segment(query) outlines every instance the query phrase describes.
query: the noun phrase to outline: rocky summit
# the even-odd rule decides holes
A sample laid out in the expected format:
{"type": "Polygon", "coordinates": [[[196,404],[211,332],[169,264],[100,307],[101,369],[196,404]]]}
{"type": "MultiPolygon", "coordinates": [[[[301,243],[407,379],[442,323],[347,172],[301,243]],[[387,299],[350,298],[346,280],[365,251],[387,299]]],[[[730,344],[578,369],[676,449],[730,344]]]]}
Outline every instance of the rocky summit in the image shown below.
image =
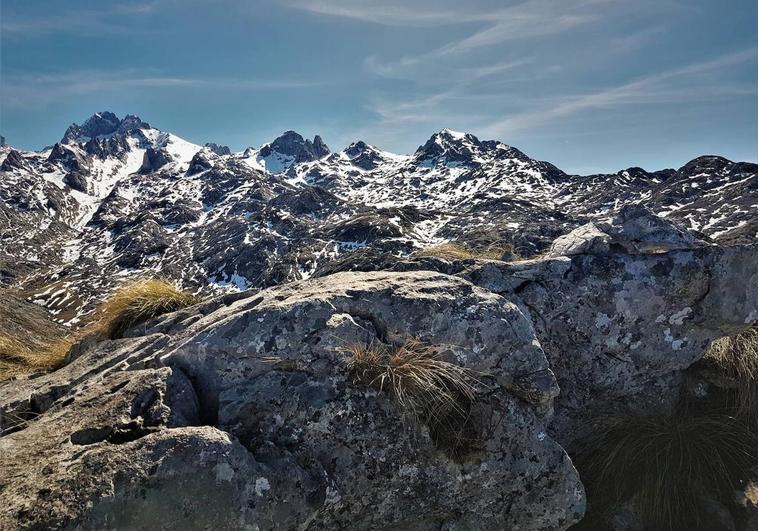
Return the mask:
{"type": "MultiPolygon", "coordinates": [[[[587,524],[589,477],[576,459],[603,420],[673,415],[685,394],[703,400],[732,388],[700,366],[712,341],[742,333],[758,324],[758,165],[704,155],[677,169],[653,171],[632,168],[605,175],[574,176],[503,143],[443,129],[409,155],[393,154],[359,140],[333,153],[318,135],[312,141],[291,130],[266,145],[237,152],[211,142],[199,146],[133,117],[101,112],[67,129],[61,141],[38,153],[0,146],[0,315],[14,334],[72,331],[74,344],[57,370],[19,374],[0,383],[0,528],[4,529],[487,530],[635,529],[652,529],[631,497],[608,507],[602,525],[587,524]],[[197,296],[191,302],[98,337],[77,333],[98,317],[102,302],[127,282],[148,277],[166,279],[197,296]]],[[[699,497],[710,512],[705,529],[755,530],[758,510],[742,483],[739,512],[716,495],[699,497]]]]}

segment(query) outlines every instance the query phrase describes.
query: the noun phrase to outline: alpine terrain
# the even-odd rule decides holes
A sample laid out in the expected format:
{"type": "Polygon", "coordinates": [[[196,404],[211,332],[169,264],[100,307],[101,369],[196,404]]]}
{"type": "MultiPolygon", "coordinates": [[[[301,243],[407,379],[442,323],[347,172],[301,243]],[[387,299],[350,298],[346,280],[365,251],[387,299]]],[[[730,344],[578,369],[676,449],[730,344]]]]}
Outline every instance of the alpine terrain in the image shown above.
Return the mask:
{"type": "Polygon", "coordinates": [[[131,116],[100,112],[68,128],[59,141],[37,153],[0,145],[0,529],[162,529],[472,531],[590,530],[649,531],[680,529],[747,531],[758,527],[758,165],[705,154],[676,169],[627,168],[614,174],[572,175],[501,142],[443,128],[409,154],[394,154],[359,140],[334,153],[319,135],[310,140],[291,130],[262,146],[236,152],[215,143],[195,144],[131,116]]]}
{"type": "Polygon", "coordinates": [[[758,165],[704,155],[679,168],[651,172],[632,167],[611,175],[570,176],[550,163],[534,160],[512,146],[445,129],[433,135],[411,155],[397,155],[359,141],[334,154],[318,135],[311,141],[290,130],[266,145],[236,153],[215,144],[196,145],[130,115],[121,119],[109,112],[99,112],[79,125],[71,124],[59,142],[37,153],[0,146],[0,238],[0,285],[20,287],[29,299],[53,312],[60,323],[77,323],[92,307],[92,303],[126,279],[148,275],[166,277],[195,292],[214,293],[264,287],[310,277],[336,261],[354,262],[339,267],[354,269],[377,263],[365,255],[405,256],[443,242],[464,242],[475,249],[509,246],[515,255],[526,258],[543,253],[555,238],[592,219],[617,213],[624,205],[640,204],[709,240],[728,242],[755,241],[758,230],[758,165]]]}

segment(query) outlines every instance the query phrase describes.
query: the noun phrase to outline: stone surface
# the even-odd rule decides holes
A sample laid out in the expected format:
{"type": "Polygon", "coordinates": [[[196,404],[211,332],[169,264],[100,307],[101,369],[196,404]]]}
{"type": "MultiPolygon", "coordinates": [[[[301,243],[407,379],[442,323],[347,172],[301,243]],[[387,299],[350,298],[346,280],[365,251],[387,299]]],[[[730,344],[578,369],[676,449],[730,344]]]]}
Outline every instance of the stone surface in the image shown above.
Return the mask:
{"type": "MultiPolygon", "coordinates": [[[[713,339],[737,333],[758,321],[758,245],[724,247],[708,246],[650,254],[630,254],[626,252],[599,252],[597,245],[589,245],[585,254],[508,264],[495,262],[477,264],[459,273],[481,287],[503,295],[517,304],[529,315],[561,387],[561,395],[556,401],[556,417],[550,428],[563,445],[569,445],[592,417],[605,414],[636,414],[666,410],[677,397],[681,372],[701,357],[713,339]]],[[[587,234],[595,230],[589,227],[576,233],[587,234]]]]}
{"type": "Polygon", "coordinates": [[[569,233],[556,239],[551,247],[547,257],[570,256],[582,254],[607,254],[613,246],[618,246],[632,254],[653,254],[678,249],[689,249],[694,247],[696,242],[693,235],[670,221],[657,216],[650,210],[640,205],[629,205],[624,207],[613,217],[600,219],[577,228],[569,233]]]}
{"type": "Polygon", "coordinates": [[[580,517],[584,509],[583,489],[567,454],[545,431],[558,386],[528,319],[516,306],[459,278],[424,271],[403,273],[343,273],[207,303],[170,315],[138,329],[144,336],[106,342],[77,354],[69,365],[52,374],[0,385],[2,487],[4,504],[0,511],[0,527],[9,529],[72,526],[84,529],[134,526],[180,528],[190,522],[210,528],[307,529],[565,529],[580,517]],[[396,343],[412,337],[436,346],[443,358],[478,372],[479,389],[470,420],[471,445],[461,457],[450,454],[425,422],[407,414],[388,394],[368,386],[347,369],[344,347],[354,343],[396,343]]]}

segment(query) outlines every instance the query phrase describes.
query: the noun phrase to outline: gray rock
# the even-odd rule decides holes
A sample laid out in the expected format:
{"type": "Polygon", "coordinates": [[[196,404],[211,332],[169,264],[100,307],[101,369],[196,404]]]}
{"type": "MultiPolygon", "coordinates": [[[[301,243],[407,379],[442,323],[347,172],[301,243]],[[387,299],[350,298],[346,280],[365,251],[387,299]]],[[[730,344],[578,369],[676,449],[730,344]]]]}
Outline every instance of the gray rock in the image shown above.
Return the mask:
{"type": "Polygon", "coordinates": [[[758,321],[758,245],[723,248],[710,246],[645,255],[612,252],[597,255],[595,247],[586,254],[511,264],[492,262],[472,266],[460,274],[486,289],[499,293],[516,303],[530,316],[561,387],[561,394],[556,401],[556,416],[551,426],[552,432],[562,444],[569,446],[594,417],[607,414],[640,414],[666,411],[677,397],[680,387],[681,372],[701,357],[713,339],[737,333],[758,321]]]}
{"type": "Polygon", "coordinates": [[[150,125],[134,115],[126,115],[123,119],[119,119],[113,112],[106,111],[96,113],[87,119],[82,125],[72,124],[66,131],[61,141],[64,144],[69,144],[96,139],[114,134],[125,134],[132,133],[141,129],[149,129],[150,125]]]}
{"type": "Polygon", "coordinates": [[[0,528],[74,527],[80,529],[147,527],[153,528],[364,529],[431,530],[565,529],[579,518],[584,510],[583,489],[566,453],[545,431],[552,403],[559,389],[528,320],[516,306],[461,279],[431,272],[383,273],[344,273],[199,305],[139,328],[147,336],[105,342],[76,356],[71,364],[52,374],[0,386],[0,411],[5,419],[27,419],[16,426],[6,424],[6,435],[0,438],[0,465],[4,504],[0,509],[0,528]],[[352,343],[399,342],[411,336],[437,346],[445,359],[480,372],[477,399],[471,410],[469,451],[458,458],[450,455],[427,423],[409,415],[389,395],[368,386],[347,369],[343,347],[352,343]]]}
{"type": "Polygon", "coordinates": [[[669,221],[656,215],[642,205],[629,205],[624,207],[613,217],[599,220],[586,224],[555,240],[548,254],[551,257],[585,254],[605,254],[615,245],[631,253],[649,254],[678,249],[692,249],[695,245],[695,239],[692,234],[669,221]]]}
{"type": "Polygon", "coordinates": [[[259,154],[263,157],[267,157],[275,153],[292,158],[294,162],[300,163],[312,161],[324,157],[330,153],[329,149],[320,136],[316,135],[313,141],[304,138],[295,131],[286,131],[272,142],[262,147],[259,154]]]}
{"type": "Polygon", "coordinates": [[[83,193],[87,193],[88,185],[87,181],[87,177],[80,173],[75,171],[73,171],[66,174],[62,181],[73,189],[83,193]]]}
{"type": "Polygon", "coordinates": [[[173,160],[171,156],[165,149],[156,149],[152,147],[148,147],[145,151],[142,164],[137,173],[148,174],[156,171],[173,160]]]}
{"type": "Polygon", "coordinates": [[[11,148],[6,157],[0,165],[0,171],[12,171],[18,169],[25,169],[26,167],[23,158],[19,152],[11,148]]]}
{"type": "Polygon", "coordinates": [[[229,147],[224,145],[219,145],[215,143],[207,143],[203,146],[220,156],[231,155],[231,151],[229,147]]]}

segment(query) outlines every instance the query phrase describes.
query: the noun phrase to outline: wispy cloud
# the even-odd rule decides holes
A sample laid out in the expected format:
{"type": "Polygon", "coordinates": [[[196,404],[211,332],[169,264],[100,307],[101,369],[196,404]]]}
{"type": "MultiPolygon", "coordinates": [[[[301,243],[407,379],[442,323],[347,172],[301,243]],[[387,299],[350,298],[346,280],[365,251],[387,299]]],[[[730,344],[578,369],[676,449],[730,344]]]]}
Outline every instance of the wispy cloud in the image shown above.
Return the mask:
{"type": "Polygon", "coordinates": [[[311,12],[316,14],[349,18],[361,21],[389,26],[412,27],[432,26],[485,21],[490,19],[490,15],[476,10],[465,9],[464,5],[460,3],[444,6],[437,2],[422,1],[413,3],[396,0],[381,2],[370,0],[289,0],[284,3],[290,7],[311,12]]]}
{"type": "Polygon", "coordinates": [[[97,8],[72,10],[67,8],[65,3],[59,4],[65,8],[62,12],[28,18],[8,15],[7,10],[0,21],[0,29],[5,37],[16,39],[22,39],[33,38],[48,34],[69,33],[80,35],[96,35],[133,33],[138,30],[142,31],[140,26],[130,26],[129,22],[138,17],[151,15],[170,0],[132,1],[120,1],[108,3],[101,3],[97,8]]]}
{"type": "Polygon", "coordinates": [[[485,77],[529,65],[508,62],[490,67],[472,67],[469,73],[448,86],[424,92],[413,97],[400,98],[372,95],[365,107],[376,116],[376,122],[352,133],[356,135],[369,135],[373,140],[394,143],[399,139],[415,139],[420,128],[431,132],[442,127],[452,127],[474,132],[485,138],[514,138],[514,133],[543,130],[546,124],[564,121],[576,115],[586,117],[588,111],[627,107],[641,109],[654,105],[692,103],[731,100],[737,97],[758,97],[758,86],[732,81],[726,74],[731,68],[758,60],[758,46],[646,76],[602,90],[576,95],[536,95],[520,92],[507,93],[499,92],[481,93],[473,90],[485,77]],[[507,107],[520,111],[508,113],[507,107]]]}
{"type": "Polygon", "coordinates": [[[39,75],[6,77],[2,84],[2,102],[9,107],[26,107],[51,104],[68,98],[103,92],[112,92],[120,90],[189,89],[209,89],[217,91],[238,91],[257,92],[275,90],[307,88],[327,85],[328,81],[287,79],[202,78],[179,77],[162,75],[155,72],[142,72],[135,70],[127,70],[120,72],[111,72],[85,70],[81,71],[39,75]]]}
{"type": "Polygon", "coordinates": [[[684,66],[641,78],[621,85],[577,96],[560,97],[544,102],[537,101],[535,109],[512,115],[496,121],[483,128],[483,132],[496,137],[513,133],[515,131],[533,128],[550,121],[567,117],[588,110],[633,105],[648,105],[716,100],[725,97],[758,96],[758,88],[748,85],[726,82],[721,76],[711,76],[733,66],[758,60],[758,46],[723,55],[713,59],[684,66]],[[697,79],[703,75],[705,79],[697,79]]]}
{"type": "Polygon", "coordinates": [[[161,5],[161,0],[154,0],[147,2],[135,2],[119,3],[115,4],[113,8],[115,12],[118,12],[128,14],[133,14],[146,15],[154,13],[161,5]]]}
{"type": "Polygon", "coordinates": [[[510,41],[563,33],[602,19],[614,13],[622,12],[627,9],[623,0],[531,0],[512,2],[507,6],[497,9],[474,2],[458,2],[450,6],[439,7],[438,3],[424,2],[377,2],[361,0],[290,0],[288,6],[319,14],[351,18],[371,23],[402,27],[406,26],[417,27],[479,23],[481,27],[463,39],[455,40],[428,53],[422,57],[444,56],[510,41]]]}

